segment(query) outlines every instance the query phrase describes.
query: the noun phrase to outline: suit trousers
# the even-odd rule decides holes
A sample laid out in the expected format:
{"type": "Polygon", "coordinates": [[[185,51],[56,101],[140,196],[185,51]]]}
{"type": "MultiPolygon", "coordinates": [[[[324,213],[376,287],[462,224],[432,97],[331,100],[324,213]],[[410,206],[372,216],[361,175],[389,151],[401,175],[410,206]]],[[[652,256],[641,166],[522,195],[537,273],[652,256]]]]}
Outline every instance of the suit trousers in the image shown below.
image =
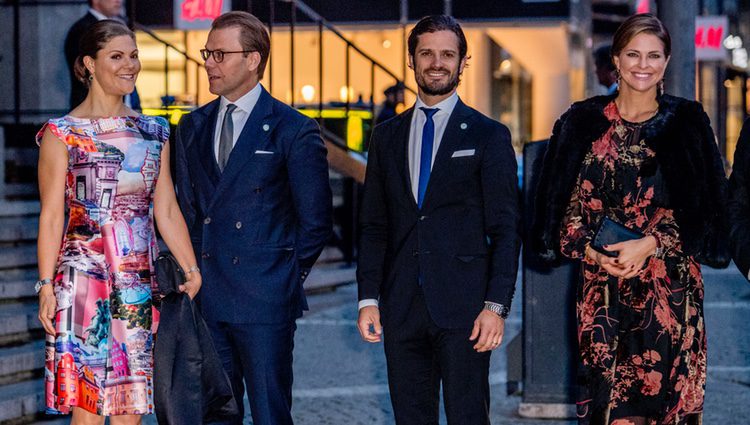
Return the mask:
{"type": "Polygon", "coordinates": [[[440,328],[431,320],[421,287],[413,298],[407,318],[401,325],[383,329],[391,401],[397,425],[437,425],[439,420],[439,392],[441,382],[448,425],[460,424],[475,425],[489,424],[489,368],[490,352],[478,353],[472,347],[476,343],[469,340],[472,328],[448,329],[440,328]]]}
{"type": "Polygon", "coordinates": [[[239,414],[229,420],[213,423],[217,425],[242,425],[244,414],[244,394],[247,389],[253,425],[293,425],[291,414],[293,373],[292,365],[293,361],[294,333],[297,327],[294,322],[278,324],[241,324],[209,321],[207,323],[217,351],[231,382],[233,392],[239,408],[239,414]]]}

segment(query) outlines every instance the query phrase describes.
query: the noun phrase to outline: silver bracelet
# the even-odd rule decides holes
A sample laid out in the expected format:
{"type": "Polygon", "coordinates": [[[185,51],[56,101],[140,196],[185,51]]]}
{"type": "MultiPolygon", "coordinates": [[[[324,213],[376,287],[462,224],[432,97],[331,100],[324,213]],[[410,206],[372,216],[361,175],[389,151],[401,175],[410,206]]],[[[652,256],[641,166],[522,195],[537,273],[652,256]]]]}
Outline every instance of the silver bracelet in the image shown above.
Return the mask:
{"type": "Polygon", "coordinates": [[[191,274],[194,272],[200,272],[199,266],[195,265],[191,267],[185,272],[186,275],[191,274]]]}

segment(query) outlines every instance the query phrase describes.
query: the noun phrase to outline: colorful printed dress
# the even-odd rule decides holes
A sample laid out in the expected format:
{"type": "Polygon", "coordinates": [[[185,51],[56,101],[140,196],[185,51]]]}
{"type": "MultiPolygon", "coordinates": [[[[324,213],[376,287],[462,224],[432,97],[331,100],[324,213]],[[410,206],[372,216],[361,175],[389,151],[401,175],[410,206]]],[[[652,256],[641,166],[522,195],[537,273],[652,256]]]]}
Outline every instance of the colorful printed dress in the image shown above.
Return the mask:
{"type": "Polygon", "coordinates": [[[561,250],[568,257],[581,259],[601,219],[606,216],[646,235],[653,235],[665,252],[661,258],[650,257],[639,276],[627,280],[613,277],[587,258],[582,263],[583,279],[577,295],[578,334],[580,361],[578,373],[581,392],[578,397],[579,423],[625,425],[700,424],[706,378],[706,343],[703,316],[703,283],[699,264],[681,251],[680,231],[670,209],[668,195],[653,152],[640,137],[641,124],[629,123],[621,119],[613,101],[603,110],[611,125],[607,132],[595,142],[585,157],[562,227],[561,250]]]}
{"type": "Polygon", "coordinates": [[[90,120],[67,116],[50,120],[37,134],[37,144],[47,128],[68,148],[68,164],[66,186],[66,204],[69,218],[58,261],[54,284],[57,305],[55,337],[47,336],[45,365],[46,403],[49,413],[69,413],[74,406],[99,415],[149,414],[153,412],[152,374],[153,370],[153,332],[159,320],[152,304],[152,288],[156,288],[152,264],[157,252],[153,220],[153,195],[159,173],[161,152],[169,134],[169,127],[164,119],[144,116],[107,118],[90,120]]]}

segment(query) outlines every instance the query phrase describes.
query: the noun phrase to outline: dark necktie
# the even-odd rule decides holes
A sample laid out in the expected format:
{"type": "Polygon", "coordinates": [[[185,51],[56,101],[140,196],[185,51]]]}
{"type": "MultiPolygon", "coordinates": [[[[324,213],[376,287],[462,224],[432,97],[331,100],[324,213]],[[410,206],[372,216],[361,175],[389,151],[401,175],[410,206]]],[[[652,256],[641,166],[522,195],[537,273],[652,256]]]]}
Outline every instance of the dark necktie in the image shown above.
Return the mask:
{"type": "Polygon", "coordinates": [[[421,209],[428,184],[431,171],[431,167],[434,141],[434,135],[435,131],[434,126],[433,115],[440,109],[434,108],[429,108],[421,107],[420,109],[425,113],[426,119],[422,132],[422,137],[419,174],[417,203],[419,208],[421,209]]]}
{"type": "Polygon", "coordinates": [[[219,141],[218,154],[218,161],[219,169],[223,172],[233,147],[233,129],[232,112],[236,109],[236,105],[232,104],[228,104],[227,107],[222,124],[219,141]]]}

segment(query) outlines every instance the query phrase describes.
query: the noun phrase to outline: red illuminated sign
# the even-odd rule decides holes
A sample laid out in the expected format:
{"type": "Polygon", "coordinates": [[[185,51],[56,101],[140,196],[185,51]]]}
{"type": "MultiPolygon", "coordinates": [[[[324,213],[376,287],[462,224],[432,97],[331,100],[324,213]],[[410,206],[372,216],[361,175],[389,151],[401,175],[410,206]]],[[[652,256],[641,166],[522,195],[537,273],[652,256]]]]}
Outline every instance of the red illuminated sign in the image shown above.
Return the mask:
{"type": "Polygon", "coordinates": [[[723,43],[728,33],[728,20],[726,16],[698,16],[696,18],[694,39],[696,56],[696,60],[723,60],[727,58],[727,53],[723,43]]]}
{"type": "Polygon", "coordinates": [[[706,27],[696,27],[695,40],[696,48],[700,48],[721,49],[722,44],[724,29],[723,27],[708,26],[706,27]]]}
{"type": "Polygon", "coordinates": [[[189,22],[204,19],[212,20],[221,15],[223,8],[223,0],[181,0],[180,15],[181,20],[189,22]]]}

